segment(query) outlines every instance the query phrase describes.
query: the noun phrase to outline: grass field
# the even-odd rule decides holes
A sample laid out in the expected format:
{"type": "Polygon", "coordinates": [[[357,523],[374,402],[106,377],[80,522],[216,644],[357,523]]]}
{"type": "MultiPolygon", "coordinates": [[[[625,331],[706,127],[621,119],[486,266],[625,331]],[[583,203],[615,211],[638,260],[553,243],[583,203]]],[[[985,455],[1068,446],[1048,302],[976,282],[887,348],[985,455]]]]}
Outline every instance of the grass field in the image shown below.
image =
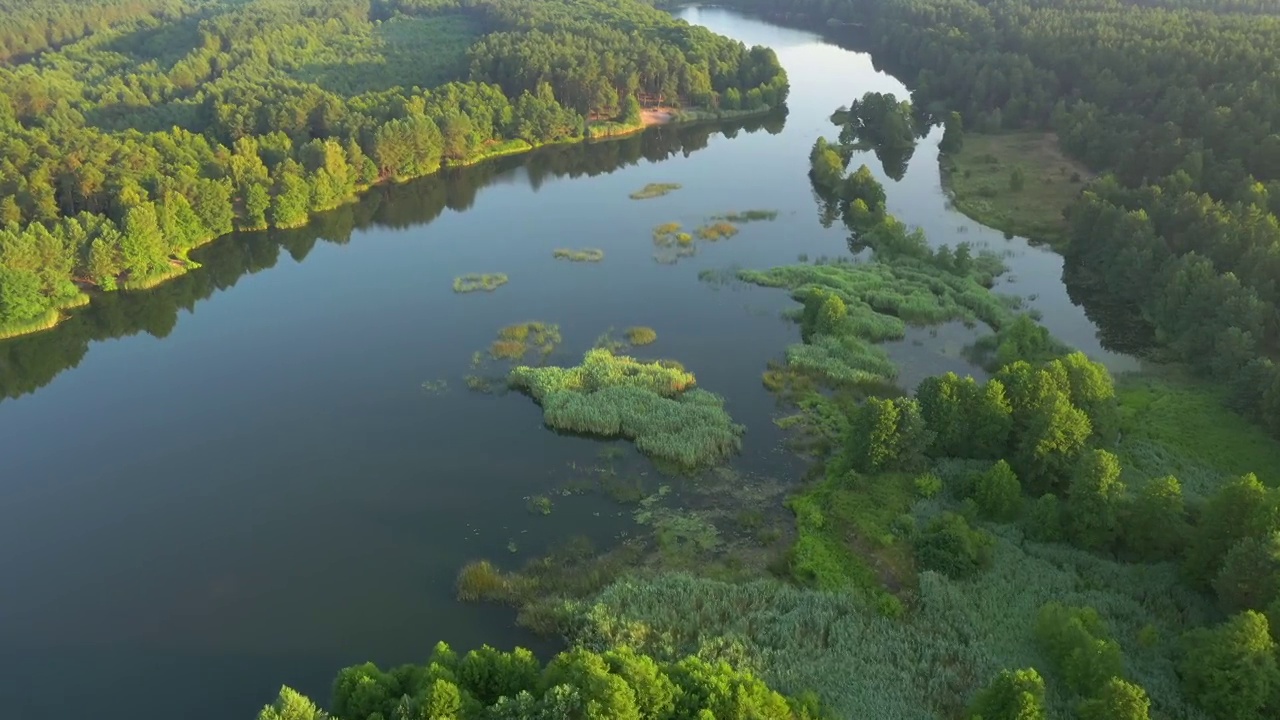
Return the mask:
{"type": "Polygon", "coordinates": [[[1280,486],[1280,444],[1256,426],[1224,406],[1221,390],[1204,383],[1176,378],[1143,374],[1121,377],[1116,385],[1121,415],[1121,454],[1127,469],[1145,476],[1173,474],[1182,482],[1187,492],[1204,495],[1224,479],[1252,472],[1267,486],[1280,486]]]}
{"type": "Polygon", "coordinates": [[[950,191],[956,208],[970,217],[988,226],[1038,242],[1057,244],[1063,241],[1064,218],[1061,213],[1074,199],[1090,176],[1086,169],[1063,155],[1053,133],[1018,132],[993,135],[967,134],[960,153],[940,156],[944,187],[950,191]],[[1011,189],[1011,177],[1017,169],[1023,177],[1022,189],[1011,189]]]}

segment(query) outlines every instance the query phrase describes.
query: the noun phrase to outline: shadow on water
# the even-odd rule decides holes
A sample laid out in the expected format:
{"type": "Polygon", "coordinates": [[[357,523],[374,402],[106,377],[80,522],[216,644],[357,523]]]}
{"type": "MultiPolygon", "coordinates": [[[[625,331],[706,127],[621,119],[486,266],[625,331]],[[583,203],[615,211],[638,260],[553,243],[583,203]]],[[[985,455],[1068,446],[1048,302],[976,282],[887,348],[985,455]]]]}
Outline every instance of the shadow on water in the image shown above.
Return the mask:
{"type": "Polygon", "coordinates": [[[527,182],[534,192],[551,179],[598,176],[645,162],[656,163],[680,155],[686,157],[707,147],[713,136],[732,138],[741,133],[780,133],[786,121],[786,111],[732,122],[660,127],[627,138],[544,148],[529,154],[502,158],[470,167],[449,170],[412,182],[375,188],[357,201],[317,217],[307,227],[295,230],[242,233],[220,239],[192,254],[203,267],[151,290],[98,294],[88,308],[78,311],[52,331],[0,342],[0,398],[15,398],[42,388],[64,371],[78,366],[93,342],[145,333],[162,339],[177,327],[181,311],[193,312],[199,302],[234,286],[242,277],[276,266],[282,250],[298,263],[303,261],[319,241],[346,245],[354,232],[369,228],[402,229],[427,225],[447,211],[462,212],[471,208],[482,189],[496,184],[527,182]]]}

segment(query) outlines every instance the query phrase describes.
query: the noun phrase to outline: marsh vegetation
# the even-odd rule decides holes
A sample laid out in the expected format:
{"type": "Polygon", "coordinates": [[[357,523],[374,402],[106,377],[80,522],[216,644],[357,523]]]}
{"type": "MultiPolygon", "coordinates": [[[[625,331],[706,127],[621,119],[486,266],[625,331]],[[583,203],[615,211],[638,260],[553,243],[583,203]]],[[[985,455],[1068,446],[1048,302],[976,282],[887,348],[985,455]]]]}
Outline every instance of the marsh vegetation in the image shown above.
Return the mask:
{"type": "Polygon", "coordinates": [[[596,348],[585,355],[581,364],[572,368],[518,366],[508,376],[511,386],[527,393],[543,407],[545,424],[557,430],[606,437],[622,437],[632,440],[641,452],[679,467],[695,469],[714,465],[727,459],[739,449],[744,428],[734,423],[723,408],[723,398],[696,387],[693,373],[657,361],[645,362],[596,348]]]}

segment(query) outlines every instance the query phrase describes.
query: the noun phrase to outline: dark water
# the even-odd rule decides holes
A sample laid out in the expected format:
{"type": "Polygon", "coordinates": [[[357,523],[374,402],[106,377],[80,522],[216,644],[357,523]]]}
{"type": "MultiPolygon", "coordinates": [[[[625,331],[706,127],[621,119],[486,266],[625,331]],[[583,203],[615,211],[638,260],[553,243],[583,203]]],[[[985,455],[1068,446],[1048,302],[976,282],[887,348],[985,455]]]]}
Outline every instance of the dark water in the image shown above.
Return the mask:
{"type": "MultiPolygon", "coordinates": [[[[698,375],[700,386],[727,396],[730,414],[749,427],[739,468],[788,476],[795,466],[777,451],[774,403],[760,384],[760,372],[798,333],[777,314],[790,303],[782,292],[698,282],[702,269],[769,266],[848,252],[840,228],[822,229],[806,176],[808,148],[820,133],[834,138],[829,112],[870,90],[904,94],[902,83],[873,69],[870,58],[815,37],[718,9],[686,9],[681,15],[725,35],[776,49],[793,82],[788,115],[720,128],[665,128],[619,142],[550,150],[380,192],[301,231],[243,236],[218,242],[198,255],[205,268],[153,292],[108,298],[53,332],[0,345],[0,446],[0,707],[17,720],[63,719],[92,710],[100,718],[220,720],[251,717],[284,682],[324,699],[335,669],[368,659],[387,664],[423,659],[438,639],[460,646],[534,644],[503,610],[459,605],[451,598],[455,570],[468,559],[485,556],[514,564],[570,532],[606,539],[626,525],[613,505],[593,496],[559,499],[552,517],[530,515],[524,497],[553,491],[580,467],[594,463],[604,443],[557,436],[542,427],[540,409],[524,396],[477,396],[462,385],[473,351],[485,348],[501,325],[535,319],[559,323],[565,340],[557,359],[570,364],[608,328],[651,324],[660,338],[645,354],[678,358],[698,375]],[[650,230],[664,221],[696,226],[713,214],[754,208],[779,210],[776,222],[744,225],[741,234],[671,266],[654,263],[650,230]],[[511,283],[491,294],[454,295],[450,280],[465,272],[507,272],[511,283]],[[599,266],[555,261],[552,248],[592,246],[607,252],[599,266]],[[683,189],[660,199],[633,201],[626,196],[649,182],[681,182],[683,189]],[[448,381],[442,393],[423,392],[423,381],[448,381]]],[[[921,143],[900,183],[886,180],[872,156],[862,157],[886,181],[890,210],[941,244],[965,241],[1008,252],[1015,279],[1004,290],[1030,295],[1053,333],[1121,370],[1133,362],[1101,351],[1094,328],[1065,295],[1059,257],[991,231],[946,208],[935,159],[940,130],[921,143]]],[[[973,336],[950,325],[935,334],[922,330],[892,347],[908,386],[929,373],[968,369],[957,350],[973,336]]]]}

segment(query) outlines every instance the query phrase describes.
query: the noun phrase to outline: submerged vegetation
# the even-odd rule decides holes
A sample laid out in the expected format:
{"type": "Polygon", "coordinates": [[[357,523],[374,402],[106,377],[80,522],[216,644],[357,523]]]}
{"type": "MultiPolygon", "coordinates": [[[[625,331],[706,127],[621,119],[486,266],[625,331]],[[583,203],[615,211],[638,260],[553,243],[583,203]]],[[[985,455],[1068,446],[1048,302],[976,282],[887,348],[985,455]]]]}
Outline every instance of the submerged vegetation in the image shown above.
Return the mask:
{"type": "Polygon", "coordinates": [[[480,291],[491,292],[508,283],[508,276],[503,273],[490,273],[486,274],[472,273],[453,278],[453,292],[462,294],[480,291]]]}
{"type": "Polygon", "coordinates": [[[664,196],[682,188],[681,184],[675,183],[649,183],[639,190],[631,193],[629,197],[633,200],[639,200],[650,199],[664,196]]]}
{"type": "Polygon", "coordinates": [[[572,368],[519,366],[512,371],[509,380],[512,387],[526,392],[543,406],[545,424],[558,430],[608,437],[622,437],[633,440],[642,453],[687,469],[715,465],[739,450],[744,429],[733,422],[723,408],[722,398],[695,387],[692,373],[657,362],[643,362],[602,349],[589,350],[581,365],[572,368]]]}

